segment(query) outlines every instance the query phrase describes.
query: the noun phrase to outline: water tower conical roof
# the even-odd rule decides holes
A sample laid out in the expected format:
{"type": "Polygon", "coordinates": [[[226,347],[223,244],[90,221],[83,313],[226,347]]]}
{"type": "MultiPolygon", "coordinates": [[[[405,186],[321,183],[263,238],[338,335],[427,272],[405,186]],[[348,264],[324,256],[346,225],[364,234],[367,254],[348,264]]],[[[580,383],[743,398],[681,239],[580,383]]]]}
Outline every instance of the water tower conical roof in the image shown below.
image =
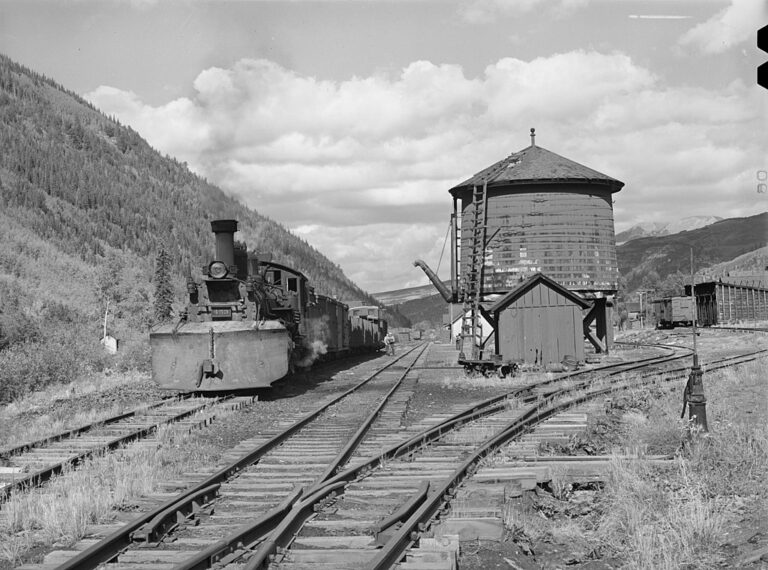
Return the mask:
{"type": "Polygon", "coordinates": [[[611,193],[617,192],[624,186],[623,182],[536,145],[531,146],[512,154],[477,173],[473,176],[450,189],[450,193],[455,195],[473,187],[487,182],[489,187],[523,184],[533,184],[545,182],[582,183],[605,185],[609,188],[611,193]]]}

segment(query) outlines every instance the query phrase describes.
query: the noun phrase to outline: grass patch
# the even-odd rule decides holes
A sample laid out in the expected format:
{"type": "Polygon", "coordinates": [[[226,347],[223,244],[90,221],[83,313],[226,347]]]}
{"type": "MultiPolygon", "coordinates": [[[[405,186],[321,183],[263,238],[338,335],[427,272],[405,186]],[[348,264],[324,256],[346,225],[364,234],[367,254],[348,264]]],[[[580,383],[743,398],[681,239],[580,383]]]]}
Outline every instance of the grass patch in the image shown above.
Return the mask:
{"type": "Polygon", "coordinates": [[[757,406],[764,408],[766,361],[758,361],[740,367],[705,374],[704,383],[708,402],[707,411],[711,429],[709,435],[695,434],[691,440],[686,422],[680,419],[682,400],[682,385],[663,396],[649,400],[642,413],[635,411],[625,413],[623,444],[627,447],[642,447],[652,454],[678,452],[674,470],[664,470],[642,460],[628,462],[614,461],[604,495],[605,507],[598,533],[603,545],[617,554],[632,568],[669,569],[682,567],[709,568],[725,562],[722,546],[724,526],[727,520],[727,505],[738,497],[758,495],[764,501],[767,495],[765,482],[768,477],[768,427],[764,422],[746,423],[744,419],[752,388],[763,395],[757,406]]]}
{"type": "MultiPolygon", "coordinates": [[[[186,472],[191,472],[203,465],[215,464],[220,459],[220,447],[206,441],[204,432],[187,433],[187,427],[161,426],[155,437],[121,449],[111,454],[102,454],[87,461],[76,470],[69,469],[43,489],[14,494],[4,506],[0,520],[0,561],[15,564],[23,562],[30,551],[35,548],[55,546],[68,547],[83,537],[88,525],[114,522],[119,511],[136,510],[140,498],[158,490],[162,482],[171,480],[186,472]]],[[[219,419],[235,412],[218,412],[219,419]]]]}
{"type": "MultiPolygon", "coordinates": [[[[765,408],[768,390],[764,382],[768,372],[765,359],[734,368],[704,374],[710,434],[692,434],[686,420],[680,418],[684,380],[662,390],[663,385],[638,388],[610,396],[602,413],[591,416],[589,432],[583,441],[601,450],[634,457],[612,460],[603,492],[598,495],[589,515],[583,518],[559,516],[544,521],[541,512],[511,509],[504,519],[512,539],[586,545],[589,551],[620,561],[624,568],[656,570],[724,567],[734,562],[725,542],[729,525],[750,525],[764,515],[760,510],[768,501],[768,412],[765,408]],[[675,455],[674,463],[660,465],[646,460],[645,455],[675,455]],[[734,512],[734,505],[746,506],[746,511],[734,512]]],[[[567,494],[555,484],[550,500],[561,514],[568,511],[567,494]]]]}
{"type": "Polygon", "coordinates": [[[441,385],[446,388],[465,388],[486,389],[490,388],[495,389],[508,389],[517,388],[551,379],[553,375],[552,373],[534,372],[527,372],[516,376],[502,379],[495,375],[486,377],[481,375],[473,376],[464,375],[446,376],[442,380],[441,385]]]}
{"type": "Polygon", "coordinates": [[[148,385],[148,375],[136,372],[123,373],[95,373],[66,384],[53,384],[40,391],[29,393],[0,408],[0,449],[32,441],[95,422],[138,407],[141,403],[151,401],[158,395],[152,390],[142,390],[140,387],[148,385]],[[88,396],[109,395],[116,396],[123,390],[129,390],[130,394],[111,402],[100,398],[92,398],[88,396]]]}

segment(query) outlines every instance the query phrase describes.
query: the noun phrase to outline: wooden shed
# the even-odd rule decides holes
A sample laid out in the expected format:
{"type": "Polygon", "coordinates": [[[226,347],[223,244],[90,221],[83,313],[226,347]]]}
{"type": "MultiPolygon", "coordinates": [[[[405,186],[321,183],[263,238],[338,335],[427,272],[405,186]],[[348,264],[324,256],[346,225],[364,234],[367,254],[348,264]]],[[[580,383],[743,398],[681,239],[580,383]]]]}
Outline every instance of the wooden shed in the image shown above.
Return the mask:
{"type": "Polygon", "coordinates": [[[495,332],[495,351],[503,360],[542,365],[561,362],[567,358],[584,361],[584,337],[582,312],[591,306],[586,300],[543,274],[538,273],[525,280],[485,309],[493,317],[495,332]]]}

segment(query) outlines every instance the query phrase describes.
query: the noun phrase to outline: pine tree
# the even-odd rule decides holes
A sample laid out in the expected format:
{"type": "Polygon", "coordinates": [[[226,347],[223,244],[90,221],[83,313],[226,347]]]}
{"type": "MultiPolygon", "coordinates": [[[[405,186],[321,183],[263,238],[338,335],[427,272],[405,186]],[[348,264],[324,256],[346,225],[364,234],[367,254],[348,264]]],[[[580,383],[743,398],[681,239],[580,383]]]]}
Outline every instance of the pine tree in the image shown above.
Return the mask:
{"type": "Polygon", "coordinates": [[[170,257],[164,245],[161,243],[156,259],[154,278],[155,283],[154,300],[154,319],[156,323],[165,322],[171,320],[173,297],[174,297],[171,282],[171,262],[170,257]]]}

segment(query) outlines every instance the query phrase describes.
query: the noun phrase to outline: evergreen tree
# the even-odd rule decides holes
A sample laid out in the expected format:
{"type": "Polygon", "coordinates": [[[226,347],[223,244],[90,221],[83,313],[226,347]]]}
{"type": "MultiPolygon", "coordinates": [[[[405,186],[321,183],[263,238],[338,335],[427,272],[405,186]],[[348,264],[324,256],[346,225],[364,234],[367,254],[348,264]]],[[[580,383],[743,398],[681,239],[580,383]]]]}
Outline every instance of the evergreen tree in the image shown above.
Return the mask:
{"type": "Polygon", "coordinates": [[[173,292],[171,282],[171,260],[169,255],[163,244],[161,244],[156,258],[154,278],[155,283],[154,300],[154,319],[156,323],[160,323],[170,320],[172,314],[173,292]]]}

